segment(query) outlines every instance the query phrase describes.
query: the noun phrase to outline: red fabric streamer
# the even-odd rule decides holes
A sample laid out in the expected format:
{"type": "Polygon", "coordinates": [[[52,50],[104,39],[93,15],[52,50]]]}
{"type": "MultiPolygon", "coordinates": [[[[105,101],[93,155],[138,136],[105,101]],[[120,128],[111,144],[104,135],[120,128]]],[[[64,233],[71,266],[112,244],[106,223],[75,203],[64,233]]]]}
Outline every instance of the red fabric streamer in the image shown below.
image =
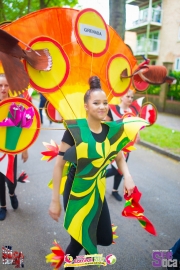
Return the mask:
{"type": "Polygon", "coordinates": [[[143,228],[148,232],[153,235],[157,236],[157,234],[156,230],[154,226],[150,221],[150,220],[145,217],[143,213],[144,213],[144,209],[142,207],[139,202],[141,197],[142,193],[140,193],[137,187],[135,187],[133,193],[128,198],[128,194],[125,194],[124,197],[125,201],[126,200],[124,208],[122,212],[122,215],[125,217],[137,218],[143,228]]]}

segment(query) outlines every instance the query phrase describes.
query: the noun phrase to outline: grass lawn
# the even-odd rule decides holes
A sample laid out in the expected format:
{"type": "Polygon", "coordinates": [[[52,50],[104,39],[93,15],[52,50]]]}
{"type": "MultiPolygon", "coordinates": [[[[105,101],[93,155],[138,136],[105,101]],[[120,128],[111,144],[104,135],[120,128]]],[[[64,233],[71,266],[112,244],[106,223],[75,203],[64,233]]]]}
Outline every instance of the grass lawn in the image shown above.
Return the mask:
{"type": "Polygon", "coordinates": [[[157,124],[155,124],[153,125],[144,129],[140,131],[140,136],[142,140],[153,144],[158,146],[173,153],[180,155],[180,132],[172,130],[172,129],[161,126],[157,124]]]}

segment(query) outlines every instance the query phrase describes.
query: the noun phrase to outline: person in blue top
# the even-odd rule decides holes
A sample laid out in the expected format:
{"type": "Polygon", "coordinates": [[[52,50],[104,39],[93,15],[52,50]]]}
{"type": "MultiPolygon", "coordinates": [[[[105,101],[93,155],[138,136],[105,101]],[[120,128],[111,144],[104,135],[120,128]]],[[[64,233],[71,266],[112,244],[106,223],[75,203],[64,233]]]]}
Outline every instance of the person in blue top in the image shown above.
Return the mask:
{"type": "MultiPolygon", "coordinates": [[[[43,96],[44,95],[40,93],[40,98],[39,107],[39,111],[41,122],[42,125],[43,123],[43,115],[42,111],[45,106],[45,105],[47,101],[47,99],[43,96]]],[[[51,119],[50,121],[50,125],[52,123],[51,119]]]]}

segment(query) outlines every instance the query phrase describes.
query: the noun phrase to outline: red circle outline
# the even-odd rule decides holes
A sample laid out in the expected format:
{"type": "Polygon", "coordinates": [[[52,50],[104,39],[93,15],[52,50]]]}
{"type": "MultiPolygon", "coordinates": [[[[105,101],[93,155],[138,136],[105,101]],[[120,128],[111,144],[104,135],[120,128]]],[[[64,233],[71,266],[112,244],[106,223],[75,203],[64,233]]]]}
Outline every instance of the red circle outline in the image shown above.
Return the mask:
{"type": "MultiPolygon", "coordinates": [[[[146,88],[145,88],[141,90],[138,88],[137,88],[134,78],[134,77],[133,75],[132,79],[132,83],[134,87],[136,90],[136,91],[141,92],[142,92],[146,91],[149,87],[149,83],[148,83],[144,81],[147,85],[146,88]]],[[[141,77],[137,74],[135,76],[137,76],[137,75],[141,78],[141,77]]],[[[142,80],[143,83],[143,80],[141,79],[142,80]]]]}
{"type": "Polygon", "coordinates": [[[114,96],[118,97],[123,95],[128,91],[131,84],[131,79],[130,77],[130,81],[128,86],[122,93],[118,94],[115,92],[114,91],[109,79],[109,72],[108,74],[109,68],[111,63],[114,58],[121,57],[125,59],[128,62],[130,69],[132,75],[132,70],[131,65],[128,59],[122,54],[116,54],[110,58],[107,65],[106,73],[108,86],[111,90],[114,96]]]}
{"type": "Polygon", "coordinates": [[[96,57],[102,56],[103,54],[107,52],[109,45],[109,33],[107,25],[101,14],[97,11],[91,8],[86,8],[88,9],[83,9],[83,10],[79,12],[76,18],[75,25],[75,32],[76,38],[78,42],[82,48],[88,55],[96,57]],[[102,20],[104,24],[106,30],[107,36],[106,45],[103,51],[99,53],[94,53],[90,51],[86,48],[81,40],[78,30],[78,22],[79,18],[83,13],[88,12],[90,12],[88,11],[96,13],[102,20]]]}
{"type": "Polygon", "coordinates": [[[124,119],[128,117],[135,117],[136,115],[132,112],[127,112],[123,115],[122,119],[124,119]]]}
{"type": "Polygon", "coordinates": [[[154,122],[154,123],[150,123],[149,121],[149,125],[146,127],[148,127],[154,124],[155,123],[157,119],[158,111],[155,105],[151,102],[145,102],[142,106],[140,111],[139,116],[140,117],[142,118],[141,113],[144,108],[148,105],[152,105],[152,106],[156,113],[156,118],[154,122]]]}
{"type": "Polygon", "coordinates": [[[32,106],[34,109],[37,122],[37,128],[35,132],[34,136],[32,140],[27,146],[22,149],[18,151],[7,151],[3,149],[0,148],[1,151],[8,154],[17,154],[23,152],[23,150],[27,149],[28,147],[32,145],[37,138],[40,132],[40,118],[39,113],[37,109],[31,102],[26,99],[17,97],[15,98],[11,97],[13,98],[9,98],[4,100],[0,102],[0,106],[4,104],[15,102],[19,102],[23,103],[28,106],[28,108],[32,106]]]}
{"type": "MultiPolygon", "coordinates": [[[[31,46],[37,42],[40,41],[48,41],[54,43],[54,45],[58,48],[64,59],[66,64],[66,69],[65,74],[62,80],[57,86],[50,88],[43,88],[35,84],[31,78],[30,79],[30,83],[33,88],[40,92],[45,93],[54,92],[58,90],[64,84],[68,77],[70,68],[70,65],[68,57],[60,44],[55,40],[49,37],[43,36],[39,37],[38,37],[32,40],[28,45],[31,46]]],[[[28,70],[27,67],[27,62],[25,61],[24,60],[26,72],[28,73],[29,76],[28,70]]],[[[28,51],[28,48],[27,49],[28,51]]]]}
{"type": "Polygon", "coordinates": [[[62,120],[56,120],[50,116],[48,109],[49,106],[51,106],[55,109],[53,105],[48,101],[47,101],[45,105],[45,111],[47,115],[50,120],[56,123],[62,123],[63,121],[63,117],[62,120]]]}

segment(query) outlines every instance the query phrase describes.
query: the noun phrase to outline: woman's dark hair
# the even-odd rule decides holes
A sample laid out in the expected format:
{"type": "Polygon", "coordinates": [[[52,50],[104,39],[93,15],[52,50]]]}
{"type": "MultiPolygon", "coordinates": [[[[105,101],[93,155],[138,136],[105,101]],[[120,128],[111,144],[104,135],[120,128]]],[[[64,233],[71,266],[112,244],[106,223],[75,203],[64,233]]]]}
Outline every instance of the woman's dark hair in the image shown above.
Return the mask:
{"type": "Polygon", "coordinates": [[[88,82],[90,87],[90,89],[85,93],[84,98],[84,103],[87,103],[89,99],[92,92],[97,91],[104,91],[101,89],[101,85],[100,80],[97,76],[93,76],[91,77],[90,77],[88,82]]]}

